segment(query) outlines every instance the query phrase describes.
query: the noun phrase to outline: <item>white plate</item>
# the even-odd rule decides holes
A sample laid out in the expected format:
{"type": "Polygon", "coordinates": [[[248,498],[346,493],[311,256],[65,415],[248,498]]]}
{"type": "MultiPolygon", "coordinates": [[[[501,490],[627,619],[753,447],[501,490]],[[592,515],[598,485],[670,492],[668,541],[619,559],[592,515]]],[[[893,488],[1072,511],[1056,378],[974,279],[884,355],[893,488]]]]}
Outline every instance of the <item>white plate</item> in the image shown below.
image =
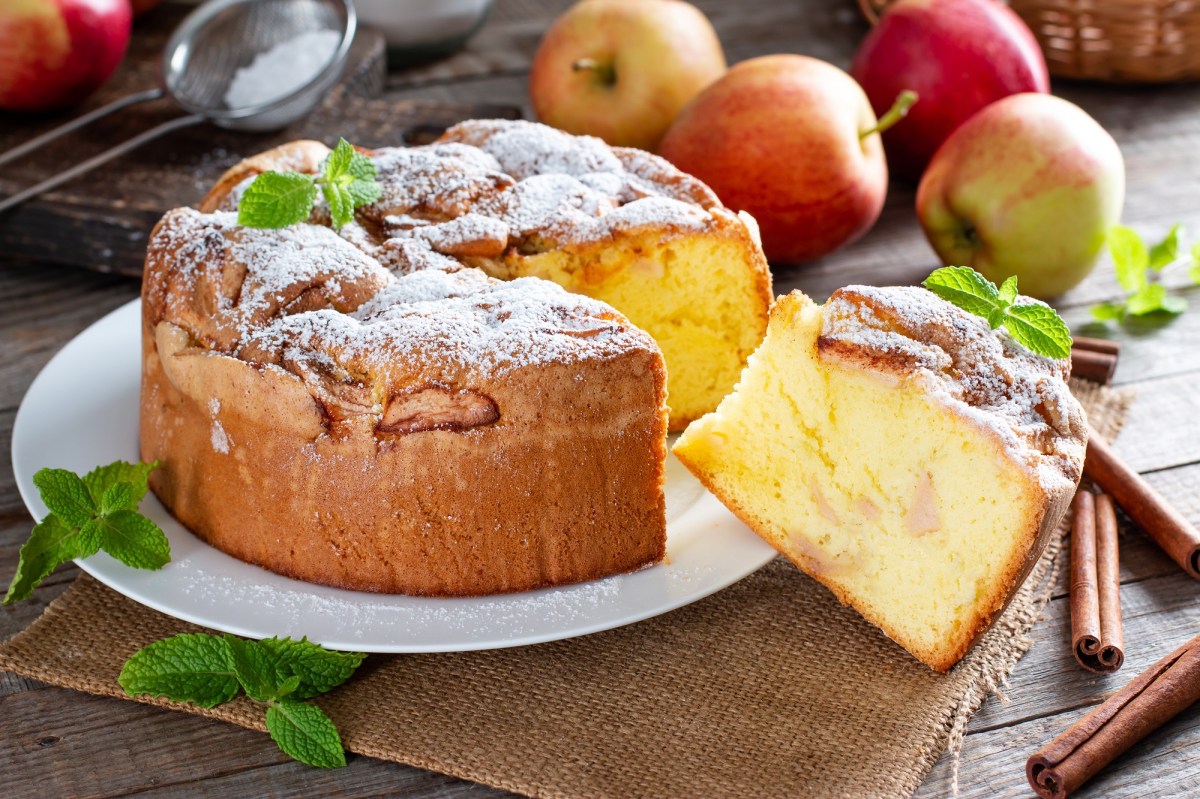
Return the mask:
{"type": "MultiPolygon", "coordinates": [[[[175,520],[151,493],[141,509],[161,526],[170,540],[172,561],[158,571],[133,570],[103,553],[78,561],[84,570],[124,595],[167,614],[214,629],[250,637],[303,636],[331,648],[373,652],[431,652],[475,650],[531,644],[592,633],[649,618],[703,598],[757,570],[777,553],[719,504],[672,456],[667,467],[668,562],[633,573],[566,587],[492,597],[457,599],[432,599],[347,591],[296,581],[237,560],[201,542],[175,520]]],[[[21,495],[33,515],[40,519],[48,512],[31,481],[41,467],[63,467],[81,473],[118,459],[137,461],[137,424],[140,371],[140,302],[134,301],[105,316],[70,342],[39,374],[20,405],[13,432],[13,467],[21,495]]]]}

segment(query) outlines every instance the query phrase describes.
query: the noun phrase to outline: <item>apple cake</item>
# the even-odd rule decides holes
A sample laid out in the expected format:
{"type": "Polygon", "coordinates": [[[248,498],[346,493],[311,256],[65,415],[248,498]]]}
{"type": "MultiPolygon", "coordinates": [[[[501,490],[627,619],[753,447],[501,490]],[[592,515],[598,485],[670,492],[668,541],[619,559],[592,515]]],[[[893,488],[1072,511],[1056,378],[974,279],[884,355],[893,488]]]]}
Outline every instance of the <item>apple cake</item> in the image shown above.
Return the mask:
{"type": "Polygon", "coordinates": [[[1030,571],[1067,508],[1080,478],[1086,443],[1085,414],[1066,386],[1070,363],[1032,355],[980,319],[920,288],[853,288],[839,289],[823,307],[796,291],[780,299],[772,310],[766,339],[750,359],[735,391],[712,413],[689,426],[673,451],[725,504],[771,544],[931,668],[945,672],[959,660],[996,619],[1030,571]]]}
{"type": "MultiPolygon", "coordinates": [[[[475,120],[456,125],[432,145],[364,150],[375,162],[384,194],[376,203],[358,210],[355,222],[342,228],[342,236],[394,270],[409,271],[424,262],[411,253],[427,248],[500,279],[534,277],[552,280],[572,292],[607,302],[656,339],[669,371],[670,428],[677,430],[712,409],[733,388],[749,354],[761,342],[772,297],[769,271],[751,218],[726,209],[708,187],[658,157],[636,149],[611,147],[597,138],[570,135],[543,125],[523,121],[475,120]]],[[[272,169],[315,173],[329,149],[317,142],[294,142],[248,159],[229,170],[200,206],[202,211],[235,210],[243,189],[258,173],[272,169]]],[[[327,222],[327,213],[319,205],[311,222],[327,222]]]]}
{"type": "Polygon", "coordinates": [[[305,223],[278,230],[244,229],[233,213],[176,209],[160,220],[149,243],[143,288],[143,349],[140,430],[141,458],[164,464],[151,478],[152,489],[179,520],[206,542],[242,560],[303,580],[351,589],[437,596],[490,594],[563,584],[631,570],[662,560],[665,543],[663,481],[667,419],[664,364],[655,341],[611,307],[538,278],[499,281],[408,239],[398,244],[410,271],[392,269],[325,226],[305,223]]]}

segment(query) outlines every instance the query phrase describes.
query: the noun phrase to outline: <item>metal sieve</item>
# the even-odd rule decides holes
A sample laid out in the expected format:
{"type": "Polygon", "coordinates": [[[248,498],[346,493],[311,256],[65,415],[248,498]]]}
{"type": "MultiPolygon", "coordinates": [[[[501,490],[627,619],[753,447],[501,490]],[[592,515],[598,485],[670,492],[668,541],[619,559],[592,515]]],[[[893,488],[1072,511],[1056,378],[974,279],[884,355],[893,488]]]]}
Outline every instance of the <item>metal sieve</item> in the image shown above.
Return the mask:
{"type": "Polygon", "coordinates": [[[0,202],[0,213],[66,182],[171,131],[207,121],[224,128],[249,131],[268,131],[282,128],[309,113],[339,78],[356,30],[356,16],[351,0],[211,0],[188,15],[169,38],[161,62],[162,86],[122,97],[1,154],[0,166],[114,112],[136,104],[169,97],[190,114],[169,120],[0,202]],[[322,31],[339,32],[340,41],[329,61],[306,83],[284,95],[259,104],[230,107],[224,99],[239,70],[251,65],[256,57],[303,34],[322,31]]]}

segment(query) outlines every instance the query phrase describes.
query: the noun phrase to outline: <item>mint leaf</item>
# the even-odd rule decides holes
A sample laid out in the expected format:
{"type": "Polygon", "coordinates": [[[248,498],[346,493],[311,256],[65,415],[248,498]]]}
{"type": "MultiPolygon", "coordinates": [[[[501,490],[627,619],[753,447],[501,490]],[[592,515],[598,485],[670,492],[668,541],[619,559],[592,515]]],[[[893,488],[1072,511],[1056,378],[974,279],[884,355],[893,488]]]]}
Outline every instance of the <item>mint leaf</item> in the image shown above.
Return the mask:
{"type": "Polygon", "coordinates": [[[1192,262],[1189,268],[1189,278],[1196,284],[1200,284],[1200,242],[1192,246],[1191,252],[1192,262]]]}
{"type": "Polygon", "coordinates": [[[1129,297],[1126,303],[1126,308],[1128,313],[1135,316],[1140,316],[1155,312],[1161,308],[1166,295],[1166,289],[1162,284],[1154,283],[1147,283],[1129,297]]]}
{"type": "Polygon", "coordinates": [[[291,700],[281,700],[272,703],[266,714],[266,724],[269,734],[283,752],[293,758],[309,765],[325,768],[335,768],[346,766],[344,750],[336,727],[326,714],[315,705],[291,700]]]}
{"type": "Polygon", "coordinates": [[[259,642],[230,635],[180,634],[151,644],[135,653],[125,664],[117,681],[129,695],[150,694],[178,701],[187,701],[209,708],[233,699],[241,686],[251,699],[267,704],[266,723],[270,735],[284,753],[306,764],[328,768],[345,766],[345,753],[335,725],[321,709],[300,700],[336,687],[351,675],[366,655],[328,651],[306,640],[270,638],[259,642]]]}
{"type": "Polygon", "coordinates": [[[96,504],[100,505],[104,493],[115,483],[128,483],[134,488],[127,509],[135,511],[148,490],[148,475],[161,465],[159,462],[134,464],[123,461],[117,461],[106,466],[97,467],[82,478],[96,504]]]}
{"type": "Polygon", "coordinates": [[[113,484],[106,489],[99,500],[99,514],[106,515],[121,510],[129,508],[135,491],[132,484],[123,482],[113,484]]]}
{"type": "Polygon", "coordinates": [[[353,220],[354,208],[372,203],[378,199],[382,189],[376,181],[377,170],[373,160],[359,153],[344,137],[323,163],[321,178],[317,181],[330,208],[331,216],[336,229],[353,220]]]}
{"type": "Polygon", "coordinates": [[[1030,351],[1048,358],[1062,359],[1070,356],[1072,340],[1069,329],[1065,323],[1051,307],[1040,304],[1020,304],[1010,306],[1007,310],[1004,326],[1015,341],[1030,351]]]}
{"type": "MultiPolygon", "coordinates": [[[[923,286],[938,296],[971,313],[992,321],[994,312],[1006,305],[995,285],[971,268],[962,266],[947,266],[933,271],[923,282],[923,286]]],[[[998,325],[993,324],[993,329],[998,325]]]]}
{"type": "Polygon", "coordinates": [[[83,538],[77,529],[67,524],[54,514],[49,514],[43,521],[34,527],[28,539],[20,549],[17,570],[10,583],[3,601],[5,605],[26,599],[31,595],[34,588],[60,565],[77,557],[86,557],[95,553],[97,542],[83,538]]]}
{"type": "Polygon", "coordinates": [[[96,504],[87,487],[79,476],[65,469],[42,468],[34,474],[33,481],[47,507],[70,527],[80,527],[96,514],[96,504]]]}
{"type": "Polygon", "coordinates": [[[329,206],[331,217],[335,228],[338,229],[353,220],[355,204],[353,199],[346,187],[336,183],[323,183],[320,188],[329,206]]]}
{"type": "Polygon", "coordinates": [[[1148,257],[1149,268],[1155,271],[1160,271],[1168,265],[1174,262],[1178,256],[1179,239],[1182,233],[1182,228],[1181,224],[1174,224],[1164,238],[1150,249],[1148,257]]]}
{"type": "Polygon", "coordinates": [[[1149,257],[1144,243],[1139,235],[1129,227],[1116,224],[1107,231],[1107,243],[1110,255],[1113,261],[1116,275],[1121,286],[1128,292],[1136,291],[1146,283],[1145,271],[1149,263],[1149,257]]]}
{"type": "Polygon", "coordinates": [[[1051,307],[1041,303],[1012,304],[1017,297],[1017,278],[1011,275],[999,290],[995,285],[971,268],[959,266],[938,268],[923,282],[924,286],[935,294],[968,312],[985,318],[993,330],[1004,325],[1014,341],[1033,353],[1052,358],[1065,358],[1070,354],[1071,336],[1065,323],[1051,307]]]}
{"type": "Polygon", "coordinates": [[[259,641],[260,646],[272,653],[276,660],[277,666],[300,679],[299,685],[290,696],[295,699],[307,699],[330,690],[345,682],[354,672],[365,658],[364,653],[330,651],[304,639],[299,640],[272,638],[259,641]]]}
{"type": "Polygon", "coordinates": [[[318,188],[312,176],[293,172],[284,173],[269,171],[257,176],[246,189],[238,205],[238,224],[253,228],[280,228],[305,221],[309,218],[318,194],[318,188]]]}
{"type": "Polygon", "coordinates": [[[159,568],[169,561],[169,545],[164,534],[153,522],[135,511],[147,489],[147,476],[160,464],[132,464],[119,461],[93,470],[83,478],[65,469],[40,469],[32,478],[51,513],[34,527],[20,554],[17,569],[4,599],[5,604],[28,598],[34,588],[60,564],[69,560],[91,556],[102,548],[126,564],[140,568],[159,568]]]}
{"type": "Polygon", "coordinates": [[[118,678],[119,685],[131,696],[146,694],[165,697],[175,701],[187,701],[208,709],[231,699],[238,693],[238,681],[234,675],[228,647],[222,637],[206,634],[188,634],[184,633],[155,642],[136,652],[125,664],[118,678]]]}
{"type": "Polygon", "coordinates": [[[170,561],[170,546],[165,534],[153,521],[134,511],[122,509],[95,519],[100,535],[100,545],[103,550],[131,568],[158,569],[170,561]]]}
{"type": "Polygon", "coordinates": [[[339,142],[326,158],[321,166],[321,179],[328,182],[335,182],[345,175],[352,180],[355,176],[350,172],[357,152],[349,142],[343,138],[339,138],[339,142]]]}
{"type": "Polygon", "coordinates": [[[258,701],[267,702],[280,698],[280,690],[288,677],[281,673],[278,655],[256,641],[243,639],[226,634],[224,637],[231,654],[231,661],[239,682],[249,697],[258,701]]]}
{"type": "Polygon", "coordinates": [[[1099,321],[1105,322],[1123,318],[1126,312],[1125,303],[1104,302],[1093,306],[1090,309],[1092,316],[1099,321]]]}
{"type": "Polygon", "coordinates": [[[1017,285],[1018,279],[1016,275],[1012,275],[1003,282],[999,289],[999,298],[1006,304],[1011,304],[1016,299],[1018,291],[1017,285]]]}
{"type": "Polygon", "coordinates": [[[1160,309],[1165,312],[1172,315],[1177,315],[1186,311],[1189,307],[1187,299],[1183,297],[1175,295],[1168,295],[1163,298],[1160,309]]]}

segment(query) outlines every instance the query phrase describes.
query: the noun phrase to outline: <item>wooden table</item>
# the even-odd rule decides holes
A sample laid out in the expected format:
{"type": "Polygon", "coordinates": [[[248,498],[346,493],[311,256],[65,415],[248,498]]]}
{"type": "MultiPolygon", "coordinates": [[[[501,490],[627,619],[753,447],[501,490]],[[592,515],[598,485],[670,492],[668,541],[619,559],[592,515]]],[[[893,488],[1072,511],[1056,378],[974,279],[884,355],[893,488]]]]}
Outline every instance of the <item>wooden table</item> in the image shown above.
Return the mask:
{"type": "MultiPolygon", "coordinates": [[[[65,691],[0,672],[0,797],[216,796],[473,797],[500,796],[499,791],[399,765],[353,756],[347,769],[323,772],[290,761],[263,735],[192,716],[65,691]]],[[[1024,758],[1175,645],[1200,632],[1200,586],[1185,576],[1138,531],[1127,527],[1122,534],[1122,592],[1128,647],[1126,666],[1116,677],[1096,677],[1077,668],[1069,653],[1069,619],[1064,576],[1033,635],[1034,645],[1003,689],[1007,702],[991,697],[969,726],[957,772],[960,797],[1030,796],[1023,777],[1024,758]]],[[[1124,346],[1116,383],[1137,388],[1139,395],[1116,449],[1189,518],[1200,524],[1200,290],[1189,291],[1195,309],[1166,325],[1149,323],[1098,331],[1124,346]]],[[[1149,235],[1161,235],[1175,221],[1200,232],[1200,87],[1122,88],[1059,83],[1054,90],[1086,108],[1118,139],[1129,167],[1125,220],[1149,235]]],[[[8,452],[17,405],[39,369],[67,341],[95,319],[138,295],[137,281],[0,256],[0,451],[8,452]]],[[[527,104],[526,71],[540,34],[568,0],[499,0],[489,23],[465,52],[440,63],[390,76],[388,96],[527,104]]],[[[731,62],[771,52],[804,52],[846,66],[865,28],[850,0],[740,1],[699,0],[720,33],[731,62]]],[[[843,283],[915,283],[937,264],[916,223],[911,186],[893,186],[880,222],[863,240],[813,265],[775,269],[777,291],[800,288],[821,299],[843,283]]],[[[1093,781],[1079,797],[1193,796],[1200,792],[1200,707],[1187,711],[1093,781]]],[[[32,523],[16,489],[9,460],[0,457],[0,581],[7,582],[32,523]]],[[[70,565],[51,576],[28,601],[0,610],[0,639],[26,627],[79,573],[70,565]]],[[[1119,294],[1107,263],[1057,305],[1077,331],[1088,323],[1087,305],[1119,294]]],[[[918,795],[949,796],[954,765],[944,756],[918,795]]]]}

